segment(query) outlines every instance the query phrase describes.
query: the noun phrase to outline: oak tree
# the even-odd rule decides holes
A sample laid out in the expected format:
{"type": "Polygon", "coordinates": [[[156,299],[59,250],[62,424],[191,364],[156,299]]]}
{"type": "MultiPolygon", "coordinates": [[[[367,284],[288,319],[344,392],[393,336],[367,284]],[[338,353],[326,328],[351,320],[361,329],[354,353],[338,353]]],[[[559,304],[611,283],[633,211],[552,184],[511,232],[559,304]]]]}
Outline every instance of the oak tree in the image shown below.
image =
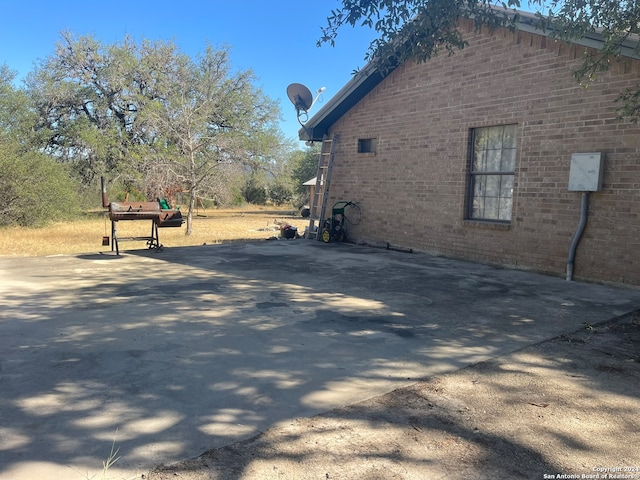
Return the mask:
{"type": "Polygon", "coordinates": [[[216,49],[211,46],[195,58],[183,53],[174,42],[148,41],[137,43],[128,37],[119,43],[104,45],[91,36],[76,37],[68,32],[64,32],[54,54],[43,61],[28,79],[28,89],[35,103],[39,117],[38,129],[46,134],[45,151],[57,159],[73,164],[88,184],[98,176],[106,174],[133,188],[143,191],[149,199],[179,191],[188,193],[187,235],[192,232],[192,214],[199,196],[216,197],[228,183],[226,175],[257,154],[254,138],[272,130],[280,115],[275,103],[254,86],[255,78],[251,71],[233,71],[227,46],[216,49]]]}

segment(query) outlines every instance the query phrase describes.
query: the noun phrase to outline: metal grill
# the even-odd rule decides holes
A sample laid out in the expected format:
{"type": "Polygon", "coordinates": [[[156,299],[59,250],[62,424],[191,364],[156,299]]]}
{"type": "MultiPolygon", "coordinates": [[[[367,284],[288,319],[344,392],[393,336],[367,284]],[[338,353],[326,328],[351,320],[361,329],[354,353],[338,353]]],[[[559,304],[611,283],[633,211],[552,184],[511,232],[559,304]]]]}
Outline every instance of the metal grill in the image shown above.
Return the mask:
{"type": "Polygon", "coordinates": [[[144,241],[149,249],[155,249],[158,251],[162,251],[164,247],[159,240],[158,228],[162,228],[181,227],[184,221],[180,210],[174,209],[162,209],[160,201],[152,202],[108,202],[106,192],[105,182],[103,177],[102,182],[102,197],[103,207],[108,207],[109,211],[109,217],[111,221],[111,248],[119,256],[119,242],[128,241],[144,241]],[[117,223],[120,221],[142,221],[140,220],[151,221],[151,231],[149,236],[118,236],[117,223]]]}
{"type": "Polygon", "coordinates": [[[112,243],[112,251],[115,249],[117,255],[119,255],[119,242],[126,241],[145,241],[149,249],[163,250],[164,246],[159,242],[158,228],[181,227],[184,221],[181,212],[173,209],[169,210],[164,210],[160,208],[160,202],[111,202],[109,205],[109,215],[112,227],[111,233],[112,243]],[[146,220],[151,222],[151,231],[149,236],[118,236],[117,223],[120,221],[138,221],[140,220],[146,220]]]}

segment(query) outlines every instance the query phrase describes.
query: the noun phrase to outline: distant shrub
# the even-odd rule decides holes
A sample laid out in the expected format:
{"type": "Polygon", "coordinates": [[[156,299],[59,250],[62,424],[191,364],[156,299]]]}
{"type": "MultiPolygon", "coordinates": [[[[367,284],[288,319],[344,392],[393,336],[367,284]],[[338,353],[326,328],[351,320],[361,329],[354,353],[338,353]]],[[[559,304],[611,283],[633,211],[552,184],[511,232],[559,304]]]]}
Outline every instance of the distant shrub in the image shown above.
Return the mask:
{"type": "Polygon", "coordinates": [[[266,204],[267,200],[267,192],[265,188],[252,180],[249,180],[246,184],[243,190],[243,195],[246,201],[251,204],[258,205],[262,205],[266,204]]]}
{"type": "Polygon", "coordinates": [[[293,198],[293,193],[291,189],[287,186],[281,183],[277,183],[270,186],[269,191],[269,200],[278,206],[291,202],[293,198]]]}
{"type": "Polygon", "coordinates": [[[16,225],[25,226],[42,226],[55,221],[69,218],[77,214],[80,210],[79,200],[77,192],[77,184],[72,178],[68,169],[47,156],[36,152],[22,152],[11,146],[5,144],[0,146],[0,226],[16,225]]]}

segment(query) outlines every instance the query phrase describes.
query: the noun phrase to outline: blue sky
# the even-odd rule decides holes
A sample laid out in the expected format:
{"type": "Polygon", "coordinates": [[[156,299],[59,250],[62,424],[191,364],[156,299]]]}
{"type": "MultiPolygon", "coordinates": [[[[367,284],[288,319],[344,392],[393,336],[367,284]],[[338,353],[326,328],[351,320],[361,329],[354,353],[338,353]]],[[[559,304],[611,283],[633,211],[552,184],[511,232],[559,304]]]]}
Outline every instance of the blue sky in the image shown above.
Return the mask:
{"type": "MultiPolygon", "coordinates": [[[[374,33],[365,28],[348,28],[340,32],[336,46],[324,45],[318,49],[316,42],[331,10],[342,4],[337,0],[327,0],[315,2],[284,0],[267,1],[251,0],[158,0],[109,0],[104,2],[69,0],[0,0],[0,64],[6,64],[22,78],[33,69],[34,62],[52,54],[63,30],[68,30],[77,35],[91,34],[104,44],[118,42],[128,35],[139,41],[143,38],[151,40],[172,40],[186,53],[193,56],[204,51],[207,41],[215,46],[225,44],[231,46],[231,64],[237,70],[252,69],[258,79],[256,83],[269,97],[280,102],[283,118],[281,129],[287,137],[296,140],[299,128],[294,109],[286,96],[286,87],[291,83],[303,83],[314,93],[319,87],[327,87],[322,99],[327,102],[351,77],[352,71],[363,66],[365,53],[374,33]]],[[[323,105],[317,103],[311,114],[323,105]]]]}

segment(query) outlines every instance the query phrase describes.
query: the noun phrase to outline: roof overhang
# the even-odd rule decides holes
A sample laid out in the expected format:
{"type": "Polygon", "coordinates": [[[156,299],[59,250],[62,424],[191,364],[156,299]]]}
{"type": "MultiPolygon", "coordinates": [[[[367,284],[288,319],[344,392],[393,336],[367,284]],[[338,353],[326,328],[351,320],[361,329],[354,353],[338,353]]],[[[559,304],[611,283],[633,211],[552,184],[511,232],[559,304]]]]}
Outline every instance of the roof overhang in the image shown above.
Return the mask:
{"type": "Polygon", "coordinates": [[[389,70],[384,73],[373,67],[371,62],[362,69],[357,72],[349,82],[335,95],[312,117],[307,122],[298,132],[300,140],[313,142],[322,141],[324,135],[328,133],[330,126],[334,123],[350,109],[354,106],[368,93],[384,79],[393,69],[389,70]]]}
{"type": "MultiPolygon", "coordinates": [[[[553,36],[557,30],[551,23],[547,30],[542,30],[536,26],[536,22],[539,21],[538,15],[527,12],[518,12],[518,20],[515,27],[518,30],[540,35],[546,36],[558,41],[564,41],[553,36]]],[[[582,38],[573,40],[569,43],[599,50],[602,49],[604,45],[603,35],[597,31],[586,33],[582,38]]],[[[630,58],[640,59],[639,42],[639,37],[635,34],[631,34],[620,46],[619,55],[630,58]]]]}
{"type": "MultiPolygon", "coordinates": [[[[371,62],[355,74],[352,79],[313,116],[306,122],[298,132],[300,141],[315,142],[321,142],[324,136],[328,134],[330,127],[341,117],[345,114],[395,69],[395,67],[382,71],[373,66],[373,62],[371,62]]],[[[518,12],[518,18],[515,25],[516,30],[542,35],[555,39],[552,28],[543,31],[536,26],[537,15],[525,12],[518,12]]],[[[596,32],[592,32],[571,43],[600,50],[604,44],[602,35],[596,32]]],[[[638,38],[635,34],[633,39],[629,39],[620,46],[620,54],[626,57],[640,59],[640,55],[638,43],[638,38]]]]}

